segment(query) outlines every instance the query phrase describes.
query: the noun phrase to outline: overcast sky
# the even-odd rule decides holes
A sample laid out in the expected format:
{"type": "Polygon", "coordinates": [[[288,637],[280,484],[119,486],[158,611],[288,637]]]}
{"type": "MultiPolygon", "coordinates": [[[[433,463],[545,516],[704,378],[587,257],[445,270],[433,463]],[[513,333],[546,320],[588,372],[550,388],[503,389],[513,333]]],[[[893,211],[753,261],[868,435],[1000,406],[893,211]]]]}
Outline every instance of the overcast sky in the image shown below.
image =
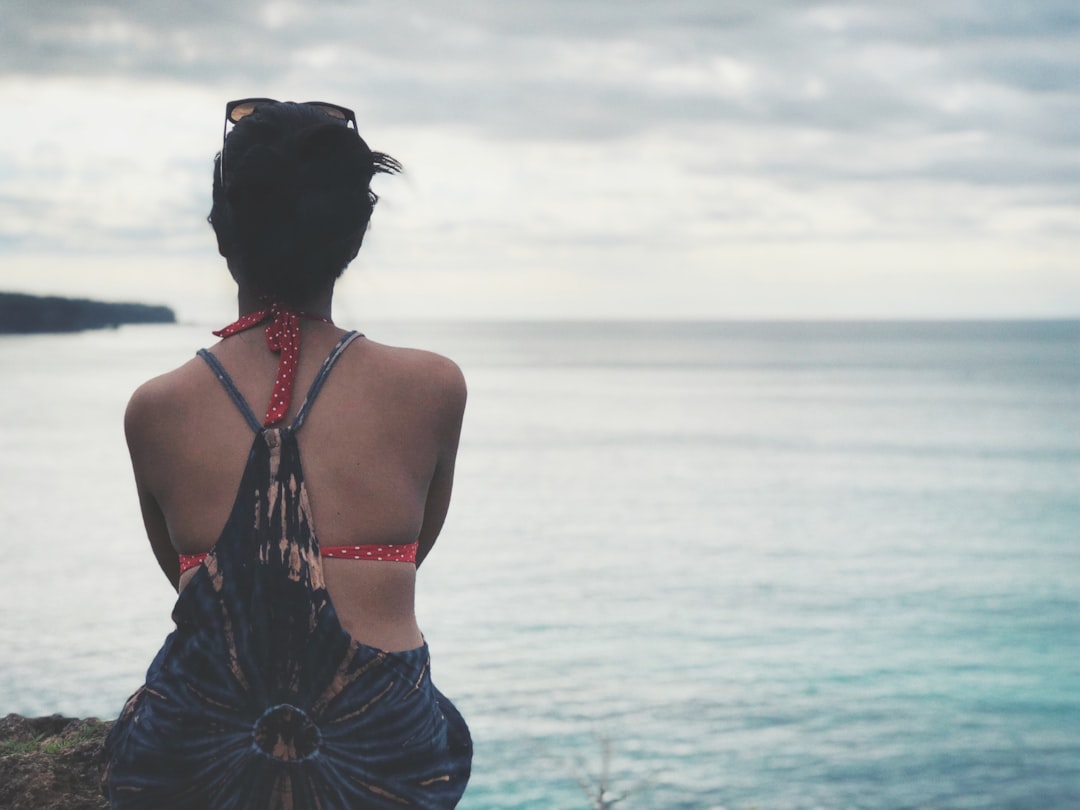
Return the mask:
{"type": "Polygon", "coordinates": [[[341,284],[339,300],[351,317],[653,317],[750,318],[1079,316],[1080,300],[1080,5],[1073,0],[920,0],[822,3],[775,0],[599,0],[348,2],[0,0],[0,288],[169,303],[187,320],[222,321],[234,311],[230,283],[208,224],[212,156],[220,146],[224,101],[245,96],[328,100],[355,108],[365,140],[403,162],[407,175],[377,181],[381,198],[365,248],[341,284]]]}

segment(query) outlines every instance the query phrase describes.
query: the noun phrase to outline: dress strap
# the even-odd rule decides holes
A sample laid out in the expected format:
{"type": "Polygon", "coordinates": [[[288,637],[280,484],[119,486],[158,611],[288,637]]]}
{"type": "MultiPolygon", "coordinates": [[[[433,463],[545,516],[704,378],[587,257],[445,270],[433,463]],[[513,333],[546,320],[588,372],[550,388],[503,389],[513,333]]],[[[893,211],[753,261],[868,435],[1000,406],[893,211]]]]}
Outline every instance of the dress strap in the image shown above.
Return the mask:
{"type": "Polygon", "coordinates": [[[262,432],[262,427],[252,410],[219,360],[211,353],[207,349],[203,348],[196,353],[208,364],[254,432],[258,433],[262,432]]]}
{"type": "Polygon", "coordinates": [[[225,338],[254,327],[268,320],[265,330],[268,350],[279,354],[278,370],[263,426],[269,428],[282,421],[289,410],[299,358],[300,332],[300,318],[307,318],[332,323],[329,319],[318,314],[298,311],[277,300],[266,308],[243,316],[233,323],[212,333],[216,336],[225,338]]]}
{"type": "Polygon", "coordinates": [[[313,402],[317,397],[331,370],[345,350],[355,339],[363,337],[362,333],[355,331],[350,331],[342,337],[324,361],[295,417],[291,428],[293,432],[299,431],[313,402]]]}

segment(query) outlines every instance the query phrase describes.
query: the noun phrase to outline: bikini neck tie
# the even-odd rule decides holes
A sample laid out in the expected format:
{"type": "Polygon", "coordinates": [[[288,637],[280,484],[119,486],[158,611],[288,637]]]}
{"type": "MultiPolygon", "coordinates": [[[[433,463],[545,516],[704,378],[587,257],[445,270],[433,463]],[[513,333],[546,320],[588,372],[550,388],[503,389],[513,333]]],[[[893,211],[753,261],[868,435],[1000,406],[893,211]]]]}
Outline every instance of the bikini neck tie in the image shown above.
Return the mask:
{"type": "Polygon", "coordinates": [[[268,428],[283,420],[289,410],[298,361],[300,337],[299,324],[301,317],[332,323],[329,319],[316,314],[296,311],[281,302],[274,302],[268,308],[245,315],[226,327],[212,332],[216,336],[225,338],[254,327],[270,318],[265,330],[268,349],[280,355],[277,374],[263,426],[268,428]]]}

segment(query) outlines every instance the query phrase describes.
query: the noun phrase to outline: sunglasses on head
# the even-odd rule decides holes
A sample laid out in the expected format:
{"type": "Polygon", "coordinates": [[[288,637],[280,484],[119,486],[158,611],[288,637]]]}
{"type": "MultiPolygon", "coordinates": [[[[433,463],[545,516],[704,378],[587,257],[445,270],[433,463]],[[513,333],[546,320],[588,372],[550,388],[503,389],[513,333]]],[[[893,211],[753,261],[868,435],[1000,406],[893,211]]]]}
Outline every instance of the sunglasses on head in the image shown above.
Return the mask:
{"type": "MultiPolygon", "coordinates": [[[[230,123],[234,125],[240,121],[256,112],[260,106],[282,103],[276,100],[267,98],[248,98],[228,102],[226,106],[225,122],[223,128],[223,143],[219,160],[219,169],[220,181],[224,186],[224,143],[228,133],[230,123]]],[[[351,124],[353,130],[357,130],[357,123],[355,113],[351,109],[331,103],[318,101],[309,101],[302,104],[317,109],[330,117],[344,122],[347,127],[351,124]]]]}

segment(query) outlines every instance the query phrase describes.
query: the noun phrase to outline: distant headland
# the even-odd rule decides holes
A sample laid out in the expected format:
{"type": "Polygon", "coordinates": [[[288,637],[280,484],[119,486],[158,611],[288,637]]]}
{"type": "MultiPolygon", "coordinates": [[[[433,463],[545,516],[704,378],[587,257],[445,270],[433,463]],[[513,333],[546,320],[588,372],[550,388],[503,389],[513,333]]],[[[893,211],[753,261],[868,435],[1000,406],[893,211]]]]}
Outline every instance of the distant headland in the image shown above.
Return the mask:
{"type": "Polygon", "coordinates": [[[16,293],[0,292],[0,334],[27,333],[68,332],[143,323],[176,323],[175,313],[170,307],[130,303],[117,303],[49,296],[45,297],[16,293]]]}

